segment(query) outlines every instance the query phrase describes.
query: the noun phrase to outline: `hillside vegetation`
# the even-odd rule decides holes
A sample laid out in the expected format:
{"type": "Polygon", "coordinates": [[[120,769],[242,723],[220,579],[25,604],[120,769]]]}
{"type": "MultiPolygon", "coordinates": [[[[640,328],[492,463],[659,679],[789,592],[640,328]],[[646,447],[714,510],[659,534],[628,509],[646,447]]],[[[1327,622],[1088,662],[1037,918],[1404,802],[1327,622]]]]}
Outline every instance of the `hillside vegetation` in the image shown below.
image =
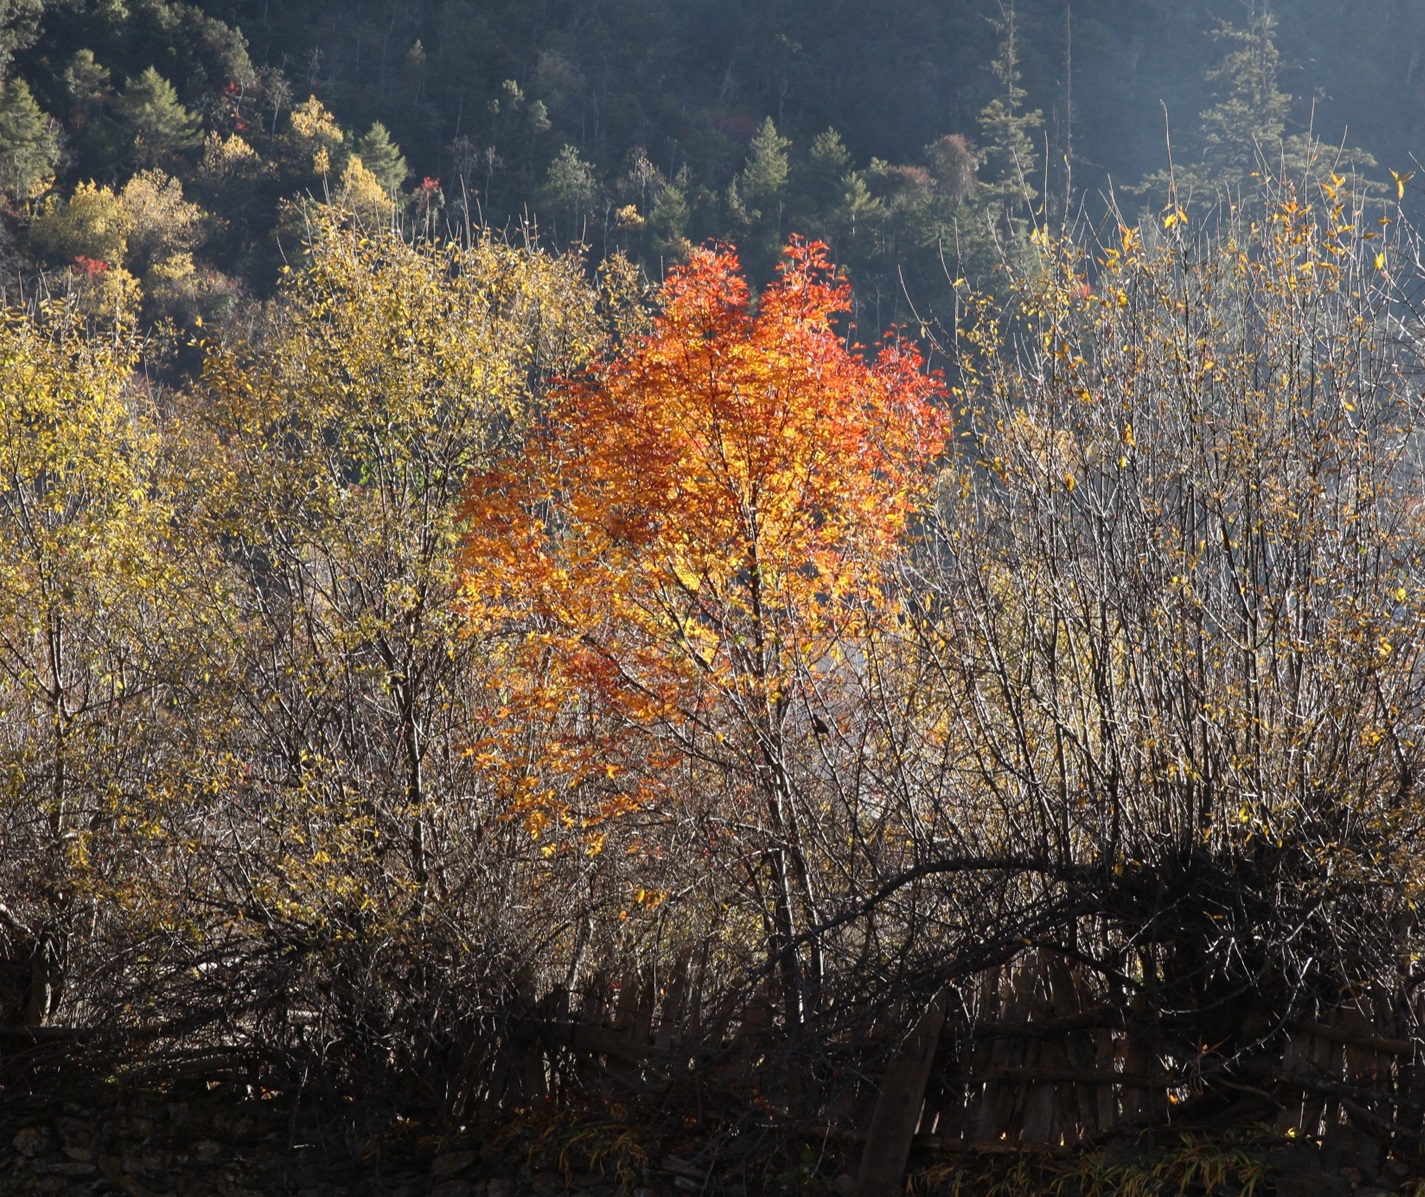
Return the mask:
{"type": "Polygon", "coordinates": [[[767,280],[791,232],[825,241],[857,285],[857,305],[871,327],[953,310],[944,271],[985,284],[1008,242],[1032,220],[1060,229],[1083,214],[1097,224],[1115,200],[1130,215],[1166,205],[1169,150],[1184,188],[1207,206],[1264,166],[1273,174],[1408,173],[1425,116],[1414,84],[1425,39],[1425,20],[1411,3],[1375,4],[1368,14],[1329,0],[1301,0],[1275,14],[1259,3],[1128,6],[1114,0],[855,4],[674,4],[653,0],[582,3],[193,4],[156,0],[106,4],[17,0],[0,14],[0,213],[11,299],[98,285],[107,306],[155,321],[223,318],[248,296],[265,297],[303,240],[293,201],[329,197],[425,236],[485,227],[631,257],[655,280],[709,238],[737,244],[759,286],[767,280]]]}

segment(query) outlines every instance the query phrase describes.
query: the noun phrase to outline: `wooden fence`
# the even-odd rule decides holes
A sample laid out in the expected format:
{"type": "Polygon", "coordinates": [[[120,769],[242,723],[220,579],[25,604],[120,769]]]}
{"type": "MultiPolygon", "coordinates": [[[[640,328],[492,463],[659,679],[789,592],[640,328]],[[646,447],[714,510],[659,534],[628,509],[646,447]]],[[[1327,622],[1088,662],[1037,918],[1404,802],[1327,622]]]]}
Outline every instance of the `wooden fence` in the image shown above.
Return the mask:
{"type": "MultiPolygon", "coordinates": [[[[772,1002],[764,995],[728,992],[706,959],[684,958],[662,972],[595,973],[575,994],[559,990],[528,996],[522,1007],[475,1036],[456,1087],[462,1121],[477,1122],[548,1098],[659,1099],[678,1117],[693,1109],[712,1126],[755,1112],[764,1130],[789,1129],[836,1140],[859,1162],[859,1197],[896,1194],[916,1142],[930,1151],[1039,1149],[1101,1143],[1153,1127],[1233,1127],[1258,1123],[1315,1137],[1344,1122],[1384,1145],[1419,1147],[1425,1115],[1425,998],[1410,989],[1370,991],[1280,1025],[1238,1029],[1231,1044],[1189,1041],[1184,1035],[1208,1020],[1157,1008],[1142,994],[1113,993],[1099,974],[1050,951],[1029,950],[1009,964],[987,969],[968,986],[899,997],[866,1010],[840,1009],[802,1043],[789,1043],[772,1002]]],[[[11,1067],[49,1059],[79,1040],[64,1028],[0,1026],[0,1062],[11,1067]]],[[[212,1050],[185,1063],[183,1075],[214,1075],[212,1050]]]]}
{"type": "MultiPolygon", "coordinates": [[[[1384,1141],[1421,1134],[1425,1106],[1425,1039],[1419,1034],[1421,1003],[1382,991],[1359,995],[1345,1005],[1279,1026],[1267,1026],[1230,1058],[1214,1043],[1190,1044],[1140,997],[1114,998],[1095,975],[1052,953],[1030,952],[1012,965],[989,970],[970,988],[900,1002],[875,1016],[839,1018],[843,1030],[819,1045],[854,1078],[821,1107],[821,1132],[860,1147],[862,1196],[896,1192],[914,1141],[936,1148],[1056,1147],[1104,1141],[1153,1126],[1239,1126],[1257,1122],[1316,1136],[1337,1122],[1347,1121],[1384,1141]]],[[[794,1052],[772,1034],[773,1010],[755,1002],[708,1002],[697,961],[685,961],[665,975],[598,976],[578,995],[551,993],[511,1023],[475,1100],[482,1105],[524,1104],[566,1086],[618,1095],[687,1083],[708,1089],[786,1091],[785,1069],[794,1052]]]]}

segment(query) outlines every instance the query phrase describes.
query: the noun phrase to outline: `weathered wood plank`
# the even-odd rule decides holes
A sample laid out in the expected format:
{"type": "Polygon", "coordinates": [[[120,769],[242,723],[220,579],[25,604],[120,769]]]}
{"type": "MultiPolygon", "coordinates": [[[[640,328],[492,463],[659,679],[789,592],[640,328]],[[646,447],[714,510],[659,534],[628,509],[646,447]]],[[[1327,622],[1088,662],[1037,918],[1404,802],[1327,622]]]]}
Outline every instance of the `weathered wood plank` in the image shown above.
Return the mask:
{"type": "Polygon", "coordinates": [[[897,1197],[902,1191],[904,1174],[912,1142],[919,1122],[923,1098],[948,1008],[948,994],[942,992],[933,999],[921,1017],[915,1029],[889,1067],[868,1130],[858,1175],[858,1197],[897,1197]]]}
{"type": "Polygon", "coordinates": [[[1334,1026],[1322,1023],[1297,1021],[1289,1024],[1289,1029],[1298,1033],[1333,1042],[1387,1054],[1411,1056],[1414,1052],[1416,1045],[1411,1040],[1382,1037],[1364,1031],[1357,1027],[1334,1026]]]}
{"type": "Polygon", "coordinates": [[[595,1027],[564,1020],[522,1019],[514,1025],[515,1033],[520,1039],[552,1047],[556,1046],[633,1061],[644,1061],[652,1058],[693,1054],[678,1052],[673,1044],[656,1044],[634,1037],[627,1029],[595,1027]]]}

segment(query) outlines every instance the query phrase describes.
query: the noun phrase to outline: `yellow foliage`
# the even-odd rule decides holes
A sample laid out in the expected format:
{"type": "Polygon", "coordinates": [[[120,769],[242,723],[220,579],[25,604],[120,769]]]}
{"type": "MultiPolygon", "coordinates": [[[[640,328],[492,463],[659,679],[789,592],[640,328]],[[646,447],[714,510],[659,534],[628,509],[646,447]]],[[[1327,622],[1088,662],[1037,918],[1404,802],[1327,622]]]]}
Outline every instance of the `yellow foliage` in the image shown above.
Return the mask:
{"type": "Polygon", "coordinates": [[[365,167],[358,155],[352,155],[348,159],[336,192],[336,201],[356,213],[364,220],[380,224],[389,223],[395,212],[395,206],[390,196],[373,173],[365,167]]]}
{"type": "Polygon", "coordinates": [[[146,286],[172,286],[183,282],[193,276],[195,267],[191,253],[179,252],[167,256],[155,263],[150,269],[145,278],[146,286]]]}
{"type": "Polygon", "coordinates": [[[286,156],[304,169],[309,169],[313,175],[322,176],[330,170],[332,158],[338,153],[345,140],[343,132],[332,115],[314,95],[298,106],[291,113],[284,141],[286,156]]]}
{"type": "Polygon", "coordinates": [[[961,341],[978,464],[945,501],[945,609],[977,609],[977,620],[948,634],[966,665],[967,700],[949,705],[996,744],[983,785],[1066,859],[1113,860],[1118,843],[1134,837],[1170,857],[1181,837],[1230,853],[1253,841],[1331,845],[1336,868],[1382,877],[1384,853],[1366,834],[1348,846],[1339,828],[1407,826],[1420,815],[1419,799],[1401,803],[1402,770],[1415,769],[1425,612],[1415,583],[1425,566],[1425,543],[1411,514],[1422,479],[1410,449],[1417,420],[1408,369],[1385,370],[1387,313],[1403,300],[1371,223],[1323,188],[1334,204],[1315,210],[1285,190],[1272,194],[1266,222],[1204,230],[1190,247],[1180,210],[1169,211],[1174,238],[1130,228],[1091,265],[1079,247],[1042,237],[1040,269],[1015,281],[1016,324],[1006,329],[993,309],[971,307],[961,341]]]}
{"type": "Polygon", "coordinates": [[[151,311],[172,317],[191,316],[198,301],[197,286],[198,278],[192,255],[186,251],[179,251],[168,255],[153,263],[143,277],[144,296],[151,311]]]}
{"type": "Polygon", "coordinates": [[[66,264],[81,255],[114,266],[122,265],[128,252],[128,241],[134,227],[134,216],[131,210],[111,188],[89,181],[79,183],[68,201],[50,196],[35,217],[31,227],[31,239],[38,246],[66,264]]]}
{"type": "Polygon", "coordinates": [[[137,318],[143,294],[139,280],[121,266],[115,266],[91,278],[72,270],[67,277],[74,298],[76,312],[84,316],[97,328],[126,328],[132,326],[137,318]]]}
{"type": "Polygon", "coordinates": [[[207,188],[215,189],[235,180],[255,178],[266,168],[259,154],[240,136],[233,134],[225,138],[213,131],[206,136],[203,154],[196,172],[198,178],[207,188]]]}
{"type": "Polygon", "coordinates": [[[132,384],[133,343],[121,333],[90,337],[74,307],[56,302],[42,312],[42,322],[8,312],[0,321],[0,657],[0,709],[4,710],[5,759],[17,769],[13,786],[0,786],[0,807],[11,857],[50,871],[49,893],[99,892],[131,881],[114,864],[129,827],[141,835],[155,800],[181,767],[154,689],[161,659],[192,630],[181,603],[170,543],[173,515],[156,414],[144,390],[132,384]]]}
{"type": "MultiPolygon", "coordinates": [[[[261,563],[230,575],[244,635],[236,653],[242,675],[264,680],[254,701],[294,715],[275,719],[268,750],[294,762],[301,790],[273,831],[291,861],[271,889],[289,917],[329,921],[350,904],[375,903],[394,921],[431,896],[421,836],[450,833],[451,774],[465,771],[468,695],[480,648],[457,635],[453,554],[458,535],[456,508],[466,476],[523,424],[546,372],[578,366],[600,346],[596,305],[581,262],[487,241],[471,247],[405,243],[387,229],[360,229],[349,212],[319,206],[308,213],[312,234],[307,267],[291,271],[251,345],[210,342],[201,392],[186,398],[183,416],[194,453],[186,474],[202,499],[204,540],[231,546],[232,561],[261,563]],[[336,727],[355,713],[368,727],[357,736],[328,741],[312,728],[336,727]],[[419,747],[421,756],[388,755],[390,744],[419,747]],[[377,837],[392,848],[375,867],[377,837]]],[[[274,801],[256,780],[247,783],[263,802],[274,801]]]]}
{"type": "Polygon", "coordinates": [[[67,201],[52,197],[34,219],[31,238],[60,264],[74,267],[70,281],[81,313],[106,323],[124,323],[134,318],[143,295],[134,271],[152,276],[161,286],[172,284],[174,271],[185,259],[192,270],[190,250],[198,241],[203,213],[200,207],[184,199],[180,181],[156,169],[137,172],[119,192],[88,182],[81,182],[67,201]],[[156,265],[166,260],[169,264],[153,272],[156,265]]]}
{"type": "Polygon", "coordinates": [[[126,183],[119,198],[128,216],[129,231],[127,265],[132,269],[143,271],[160,258],[191,249],[198,241],[203,213],[199,206],[184,199],[181,181],[153,168],[139,172],[126,183]]]}

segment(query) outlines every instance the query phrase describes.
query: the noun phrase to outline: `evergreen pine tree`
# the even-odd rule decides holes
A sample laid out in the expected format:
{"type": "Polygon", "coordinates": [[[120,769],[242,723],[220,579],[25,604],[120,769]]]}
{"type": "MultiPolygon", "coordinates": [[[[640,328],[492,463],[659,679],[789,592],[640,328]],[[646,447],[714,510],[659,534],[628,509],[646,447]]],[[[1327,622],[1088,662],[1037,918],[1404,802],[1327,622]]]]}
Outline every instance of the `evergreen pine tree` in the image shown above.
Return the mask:
{"type": "Polygon", "coordinates": [[[401,188],[408,173],[407,163],[398,146],[393,142],[385,125],[378,121],[356,143],[355,152],[364,166],[378,181],[388,194],[393,194],[401,188]]]}
{"type": "Polygon", "coordinates": [[[790,163],[787,151],[792,143],[778,133],[772,118],[764,119],[751,141],[744,166],[728,186],[725,196],[725,207],[729,221],[741,230],[739,240],[743,262],[754,277],[768,277],[778,261],[783,240],[782,225],[788,194],[790,163]]]}
{"type": "Polygon", "coordinates": [[[809,152],[809,165],[819,178],[839,179],[850,166],[850,155],[839,132],[833,128],[828,128],[814,137],[809,152]]]}
{"type": "Polygon", "coordinates": [[[886,216],[884,205],[870,190],[863,173],[858,171],[849,171],[841,178],[841,192],[838,204],[833,213],[834,226],[843,239],[838,242],[838,247],[845,244],[848,249],[857,248],[867,251],[873,250],[879,229],[886,216]]]}
{"type": "Polygon", "coordinates": [[[738,191],[744,203],[765,213],[782,202],[789,176],[789,160],[786,151],[792,143],[779,134],[771,118],[766,117],[750,143],[746,164],[738,178],[738,191]]]}
{"type": "Polygon", "coordinates": [[[1007,7],[1001,4],[1001,19],[995,23],[1000,36],[998,57],[992,62],[992,71],[1003,92],[983,108],[978,118],[985,175],[978,194],[996,215],[1022,204],[1032,204],[1039,196],[1033,182],[1040,161],[1033,134],[1043,125],[1042,111],[1024,109],[1027,93],[1020,83],[1017,18],[1012,0],[1007,7]]]}
{"type": "Polygon", "coordinates": [[[1220,84],[1219,102],[1200,115],[1205,143],[1204,157],[1213,175],[1223,181],[1240,181],[1253,171],[1259,151],[1268,153],[1282,146],[1293,97],[1279,88],[1279,56],[1274,40],[1275,16],[1253,4],[1246,29],[1223,22],[1215,35],[1235,46],[1207,76],[1209,81],[1220,84]]]}
{"type": "Polygon", "coordinates": [[[151,66],[129,81],[113,105],[122,128],[131,138],[131,159],[140,168],[162,165],[200,142],[200,121],[180,103],[172,85],[151,66]]]}
{"type": "Polygon", "coordinates": [[[112,95],[109,70],[98,63],[92,50],[83,47],[72,56],[62,75],[62,83],[71,105],[68,119],[74,127],[85,127],[96,112],[101,111],[112,95]]]}
{"type": "Polygon", "coordinates": [[[15,200],[31,198],[51,178],[58,155],[57,139],[49,119],[38,107],[26,83],[20,79],[12,79],[0,88],[0,192],[15,200]]]}
{"type": "Polygon", "coordinates": [[[0,81],[4,80],[15,55],[29,48],[38,38],[46,8],[45,0],[3,0],[0,4],[0,81]]]}
{"type": "Polygon", "coordinates": [[[797,221],[811,224],[824,223],[841,198],[844,177],[851,168],[851,156],[840,135],[833,127],[816,134],[810,145],[805,163],[798,168],[794,190],[793,213],[797,221]]]}
{"type": "Polygon", "coordinates": [[[691,212],[685,191],[676,184],[670,184],[658,189],[647,222],[653,248],[661,257],[684,258],[692,249],[685,236],[691,212]]]}
{"type": "Polygon", "coordinates": [[[1168,212],[1180,212],[1194,194],[1213,196],[1251,189],[1253,176],[1261,171],[1291,180],[1322,179],[1335,171],[1356,173],[1374,166],[1376,161],[1364,151],[1321,144],[1309,130],[1289,134],[1287,129],[1294,97],[1280,88],[1280,59],[1275,41],[1276,17],[1265,5],[1251,2],[1245,27],[1222,22],[1212,36],[1230,45],[1220,63],[1209,71],[1206,78],[1217,86],[1218,102],[1200,114],[1201,160],[1174,164],[1173,170],[1156,172],[1145,179],[1142,190],[1168,194],[1168,212]]]}

